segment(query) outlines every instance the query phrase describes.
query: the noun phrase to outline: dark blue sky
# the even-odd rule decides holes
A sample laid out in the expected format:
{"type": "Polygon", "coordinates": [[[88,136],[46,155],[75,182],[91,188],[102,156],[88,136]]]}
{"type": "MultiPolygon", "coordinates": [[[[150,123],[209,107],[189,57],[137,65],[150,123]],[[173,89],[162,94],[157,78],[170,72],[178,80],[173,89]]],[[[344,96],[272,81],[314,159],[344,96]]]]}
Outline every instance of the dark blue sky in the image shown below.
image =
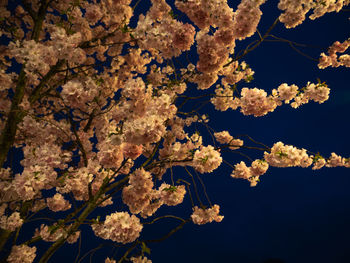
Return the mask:
{"type": "MultiPolygon", "coordinates": [[[[189,224],[169,239],[161,243],[150,245],[151,251],[150,259],[155,263],[199,262],[203,263],[220,262],[251,263],[262,262],[274,258],[286,263],[327,262],[337,263],[350,262],[349,242],[350,238],[350,174],[347,168],[326,168],[316,171],[299,168],[270,168],[256,188],[250,188],[248,182],[231,178],[232,169],[224,165],[211,174],[201,175],[212,203],[219,204],[225,219],[220,223],[214,223],[201,226],[189,224]]],[[[315,152],[319,152],[327,158],[332,151],[348,158],[350,145],[350,126],[349,122],[350,94],[348,87],[349,69],[344,68],[319,70],[316,62],[298,54],[287,43],[265,42],[243,59],[255,70],[254,81],[248,84],[242,83],[238,87],[255,87],[264,89],[269,92],[284,82],[302,87],[309,81],[316,82],[318,78],[327,82],[331,90],[330,99],[323,104],[311,103],[304,105],[297,109],[286,106],[278,107],[274,112],[259,118],[244,116],[238,111],[216,112],[210,104],[201,111],[210,113],[210,125],[217,131],[228,130],[233,135],[246,134],[270,146],[279,141],[315,152]]],[[[308,20],[296,28],[287,30],[279,23],[270,34],[300,43],[318,47],[300,49],[315,59],[336,40],[343,41],[349,37],[350,12],[328,14],[314,21],[308,20]]],[[[280,13],[277,8],[277,1],[270,0],[262,6],[263,14],[259,29],[263,34],[280,13]]],[[[177,223],[170,219],[144,230],[142,234],[145,238],[156,238],[167,232],[177,223]]],[[[186,218],[191,214],[190,203],[187,195],[184,204],[175,208],[160,208],[159,214],[172,213],[186,218]]],[[[71,262],[77,252],[77,243],[57,253],[50,262],[71,262]]],[[[82,248],[92,248],[98,246],[103,240],[91,236],[91,230],[86,228],[82,241],[82,248]]],[[[102,250],[93,257],[92,262],[102,262],[106,256],[112,256],[111,250],[102,250]]],[[[240,155],[224,155],[226,160],[234,164],[244,159],[240,155]]],[[[253,40],[256,36],[237,44],[237,52],[253,40]]],[[[253,153],[253,157],[261,158],[262,153],[253,153]]],[[[140,4],[138,10],[143,11],[145,7],[140,4]]],[[[185,172],[181,169],[174,170],[180,174],[185,172]]],[[[32,229],[27,234],[32,236],[32,229]]]]}

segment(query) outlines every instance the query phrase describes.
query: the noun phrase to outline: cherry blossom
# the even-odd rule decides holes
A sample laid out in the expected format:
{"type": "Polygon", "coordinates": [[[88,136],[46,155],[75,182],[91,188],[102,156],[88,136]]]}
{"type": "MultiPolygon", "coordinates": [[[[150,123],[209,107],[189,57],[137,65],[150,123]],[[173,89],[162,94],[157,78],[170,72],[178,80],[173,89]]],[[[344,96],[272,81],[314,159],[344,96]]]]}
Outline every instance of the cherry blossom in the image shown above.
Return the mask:
{"type": "MultiPolygon", "coordinates": [[[[46,252],[38,253],[40,262],[48,262],[53,254],[63,245],[82,241],[81,235],[86,223],[97,237],[132,247],[119,257],[135,263],[152,263],[144,254],[147,250],[147,239],[139,239],[142,229],[163,219],[161,206],[175,206],[191,201],[193,211],[187,212],[187,220],[173,215],[164,216],[181,221],[176,230],[191,221],[198,225],[222,221],[219,204],[212,205],[206,192],[210,207],[204,206],[190,170],[198,174],[198,180],[217,169],[224,163],[232,167],[231,177],[248,180],[251,186],[256,186],[269,167],[311,167],[314,171],[326,167],[350,167],[350,159],[333,153],[327,158],[304,149],[278,142],[270,148],[248,136],[236,135],[234,130],[212,128],[215,117],[202,113],[202,105],[209,102],[216,111],[239,110],[243,115],[264,116],[286,103],[295,109],[311,101],[321,104],[329,99],[330,90],[325,82],[308,83],[302,87],[294,84],[283,83],[270,91],[242,84],[253,82],[254,70],[242,59],[271,35],[262,35],[258,29],[265,0],[242,0],[236,4],[225,0],[177,0],[172,3],[165,0],[151,0],[149,9],[140,14],[137,10],[144,2],[127,0],[55,1],[34,1],[9,4],[7,0],[0,3],[1,28],[0,37],[9,44],[0,46],[0,221],[1,247],[13,244],[6,262],[32,263],[36,257],[36,241],[52,242],[46,252]],[[54,214],[48,223],[43,219],[32,232],[32,238],[17,246],[23,224],[40,219],[36,212],[54,214]],[[230,164],[230,154],[235,153],[245,156],[240,150],[261,150],[261,156],[247,164],[243,160],[230,164]],[[242,40],[255,36],[259,39],[242,49],[242,40]],[[15,149],[24,154],[12,163],[10,154],[15,149]],[[209,136],[202,135],[202,127],[208,131],[209,136]],[[187,181],[186,175],[192,176],[193,182],[187,181]],[[194,189],[198,200],[192,199],[194,189]],[[107,208],[114,210],[106,215],[107,208]],[[14,169],[19,163],[21,169],[14,169]],[[250,143],[259,144],[255,148],[250,143]]],[[[282,12],[269,31],[280,21],[288,29],[299,25],[308,17],[313,20],[331,12],[338,12],[345,6],[350,4],[350,0],[279,0],[278,7],[282,12]]],[[[350,45],[348,39],[342,42],[336,41],[320,57],[318,65],[320,69],[350,65],[350,57],[346,52],[350,45]]],[[[105,263],[121,261],[106,257],[105,263]]]]}
{"type": "Polygon", "coordinates": [[[193,213],[191,216],[191,218],[194,224],[202,225],[203,224],[209,223],[213,221],[217,222],[221,222],[223,220],[224,216],[220,216],[219,213],[220,206],[215,204],[215,205],[209,208],[205,209],[197,207],[197,206],[193,208],[193,213]]]}
{"type": "Polygon", "coordinates": [[[35,246],[31,247],[30,247],[26,245],[20,245],[18,246],[14,246],[12,247],[11,252],[7,260],[10,263],[32,263],[34,260],[36,256],[36,250],[37,250],[35,246]]]}
{"type": "Polygon", "coordinates": [[[107,216],[103,224],[98,223],[91,226],[93,230],[96,235],[104,239],[110,239],[113,241],[125,244],[132,242],[138,237],[143,227],[140,223],[140,221],[136,216],[132,215],[131,216],[126,212],[116,212],[107,216]]]}

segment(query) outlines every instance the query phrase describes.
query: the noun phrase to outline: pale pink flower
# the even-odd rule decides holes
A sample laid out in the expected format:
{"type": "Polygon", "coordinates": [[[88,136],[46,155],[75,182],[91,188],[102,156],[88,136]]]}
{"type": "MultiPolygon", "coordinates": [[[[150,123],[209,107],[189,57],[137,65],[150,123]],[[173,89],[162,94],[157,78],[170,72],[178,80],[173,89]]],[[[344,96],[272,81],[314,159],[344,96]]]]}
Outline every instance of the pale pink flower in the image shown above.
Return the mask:
{"type": "Polygon", "coordinates": [[[81,233],[80,231],[76,231],[67,238],[67,242],[70,244],[72,244],[76,242],[77,242],[78,238],[79,238],[81,233]]]}
{"type": "Polygon", "coordinates": [[[281,142],[276,142],[273,146],[270,153],[264,151],[264,158],[268,163],[270,165],[276,167],[291,167],[296,166],[307,167],[311,165],[313,160],[307,153],[305,149],[299,149],[293,146],[289,145],[285,145],[281,142]]]}
{"type": "Polygon", "coordinates": [[[280,22],[284,23],[286,28],[293,28],[302,23],[305,19],[306,14],[311,10],[314,12],[308,17],[313,20],[322,16],[326,13],[331,12],[339,12],[343,6],[349,4],[349,1],[345,0],[334,1],[334,0],[313,1],[303,0],[297,0],[293,1],[289,0],[279,0],[278,8],[284,11],[279,18],[280,22]]]}
{"type": "Polygon", "coordinates": [[[241,162],[235,165],[235,168],[231,175],[231,177],[235,178],[250,179],[248,178],[252,177],[251,169],[250,168],[246,166],[245,162],[241,161],[241,162]]]}
{"type": "Polygon", "coordinates": [[[252,36],[256,31],[257,26],[260,20],[262,13],[259,8],[261,4],[265,3],[265,0],[242,0],[238,7],[234,17],[234,22],[232,28],[234,37],[238,39],[243,39],[252,36]]]}
{"type": "Polygon", "coordinates": [[[136,216],[132,215],[131,216],[126,212],[116,212],[106,216],[106,220],[102,223],[93,224],[92,228],[95,234],[96,235],[104,239],[109,239],[113,241],[125,244],[132,242],[138,238],[143,227],[139,220],[136,216]]]}
{"type": "Polygon", "coordinates": [[[243,88],[241,92],[240,104],[241,108],[241,112],[245,115],[253,115],[256,117],[265,115],[269,112],[270,112],[274,111],[277,106],[276,102],[272,98],[267,96],[267,94],[264,90],[255,88],[251,89],[245,88],[243,88]]]}
{"type": "Polygon", "coordinates": [[[11,252],[7,259],[8,262],[11,263],[32,263],[34,260],[36,256],[36,247],[30,247],[26,245],[20,245],[18,246],[13,246],[11,250],[11,252]]]}
{"type": "Polygon", "coordinates": [[[338,155],[333,152],[332,154],[331,152],[331,156],[327,161],[326,167],[333,167],[344,166],[345,164],[345,159],[342,157],[338,155]]]}
{"type": "Polygon", "coordinates": [[[221,222],[224,217],[219,215],[219,209],[220,209],[219,205],[216,205],[215,203],[215,205],[211,207],[206,209],[200,208],[196,206],[193,209],[193,213],[191,216],[191,218],[194,224],[202,225],[203,224],[210,223],[213,221],[217,222],[221,222]]]}
{"type": "Polygon", "coordinates": [[[104,263],[115,263],[117,262],[113,259],[111,259],[108,257],[106,258],[104,263]]]}
{"type": "Polygon", "coordinates": [[[163,184],[159,187],[160,197],[162,201],[163,201],[165,205],[171,206],[175,206],[183,202],[184,197],[186,193],[186,190],[184,185],[174,186],[164,183],[161,183],[163,184]]]}
{"type": "Polygon", "coordinates": [[[243,142],[244,144],[243,140],[239,139],[234,139],[228,144],[230,145],[229,148],[230,150],[234,150],[238,149],[243,146],[243,142]]]}
{"type": "Polygon", "coordinates": [[[316,170],[320,169],[326,165],[326,161],[323,157],[319,157],[313,164],[312,170],[316,170]]]}
{"type": "Polygon", "coordinates": [[[221,45],[217,41],[214,36],[211,36],[200,31],[196,36],[197,46],[197,52],[199,56],[199,60],[197,64],[197,68],[200,72],[207,73],[211,73],[219,71],[223,65],[227,62],[229,56],[229,52],[226,47],[221,45]]]}
{"type": "Polygon", "coordinates": [[[251,171],[253,176],[259,176],[265,174],[269,167],[268,163],[264,160],[256,160],[252,162],[250,169],[251,171]]]}
{"type": "Polygon", "coordinates": [[[101,11],[101,10],[98,5],[94,4],[90,4],[86,7],[86,11],[84,16],[88,21],[91,25],[93,25],[95,24],[102,18],[103,14],[101,11]]]}
{"type": "Polygon", "coordinates": [[[278,87],[277,91],[275,90],[273,90],[273,95],[275,91],[277,96],[279,100],[286,102],[284,103],[288,103],[293,99],[294,99],[297,94],[299,89],[298,88],[296,85],[289,85],[285,83],[283,83],[278,87]]]}
{"type": "Polygon", "coordinates": [[[319,103],[322,103],[328,100],[329,96],[330,90],[327,86],[327,85],[308,83],[306,87],[305,86],[304,96],[305,96],[309,99],[319,103]]]}
{"type": "Polygon", "coordinates": [[[142,153],[142,145],[138,145],[130,143],[126,143],[124,144],[123,145],[123,152],[124,158],[130,158],[134,160],[138,158],[142,153]]]}
{"type": "Polygon", "coordinates": [[[55,212],[68,210],[69,209],[71,208],[71,203],[70,205],[69,201],[64,199],[63,195],[56,193],[53,197],[49,198],[46,199],[47,205],[49,209],[55,212]]]}
{"type": "Polygon", "coordinates": [[[131,261],[134,263],[151,263],[153,262],[146,257],[144,256],[140,256],[138,257],[131,257],[131,261]]]}
{"type": "Polygon", "coordinates": [[[35,237],[40,236],[44,241],[49,242],[54,242],[58,240],[59,238],[64,237],[66,236],[66,232],[63,228],[59,228],[54,231],[52,230],[57,227],[56,226],[56,225],[49,226],[42,224],[41,224],[40,228],[35,229],[34,236],[35,237]]]}
{"type": "Polygon", "coordinates": [[[149,203],[151,198],[149,197],[152,193],[154,184],[153,185],[152,177],[150,173],[141,168],[136,170],[130,175],[129,180],[129,185],[123,188],[122,195],[123,202],[128,205],[131,213],[136,214],[140,213],[149,203]]]}
{"type": "Polygon", "coordinates": [[[217,141],[221,144],[229,144],[233,139],[233,138],[229,133],[228,131],[221,131],[223,132],[218,132],[214,133],[214,136],[217,141]]]}
{"type": "Polygon", "coordinates": [[[198,172],[203,173],[209,173],[218,168],[222,162],[222,158],[217,150],[215,150],[213,146],[209,145],[210,146],[201,146],[200,149],[195,151],[193,159],[192,165],[198,172]]]}
{"type": "Polygon", "coordinates": [[[23,223],[23,219],[21,219],[20,214],[19,212],[14,212],[8,217],[4,215],[0,217],[0,228],[10,231],[14,231],[19,227],[21,227],[23,223]]]}

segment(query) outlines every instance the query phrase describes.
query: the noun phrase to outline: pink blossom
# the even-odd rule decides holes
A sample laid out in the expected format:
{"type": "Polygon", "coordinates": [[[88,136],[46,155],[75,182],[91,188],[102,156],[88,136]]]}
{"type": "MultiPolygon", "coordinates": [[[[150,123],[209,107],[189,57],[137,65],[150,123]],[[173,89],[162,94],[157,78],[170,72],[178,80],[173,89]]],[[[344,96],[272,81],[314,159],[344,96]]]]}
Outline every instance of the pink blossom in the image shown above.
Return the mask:
{"type": "Polygon", "coordinates": [[[138,238],[143,227],[139,220],[136,216],[132,215],[131,216],[126,212],[116,212],[106,216],[106,220],[102,223],[93,224],[92,228],[95,234],[96,235],[104,239],[110,239],[113,241],[125,244],[132,242],[138,238]]]}
{"type": "Polygon", "coordinates": [[[345,166],[345,159],[342,157],[334,153],[331,153],[331,157],[327,160],[327,162],[326,166],[328,167],[332,167],[345,166]]]}
{"type": "Polygon", "coordinates": [[[224,131],[215,133],[214,132],[214,136],[219,143],[224,144],[229,144],[233,139],[233,138],[229,133],[228,131],[224,131]]]}
{"type": "Polygon", "coordinates": [[[252,177],[252,172],[250,168],[246,166],[245,162],[241,161],[241,162],[235,165],[235,168],[231,175],[231,177],[237,178],[248,179],[251,177],[252,177]]]}
{"type": "Polygon", "coordinates": [[[117,262],[113,259],[111,259],[108,257],[106,258],[104,263],[115,263],[117,262]]]}
{"type": "Polygon", "coordinates": [[[320,169],[326,165],[326,160],[322,157],[323,158],[319,158],[315,161],[314,161],[312,169],[315,170],[316,170],[320,169]]]}
{"type": "Polygon", "coordinates": [[[63,211],[67,210],[71,208],[71,205],[68,200],[65,200],[63,196],[61,194],[57,193],[51,198],[48,198],[46,199],[48,208],[54,212],[63,211]]]}
{"type": "Polygon", "coordinates": [[[338,53],[342,53],[346,51],[349,48],[350,44],[350,38],[341,43],[338,41],[335,42],[329,47],[327,56],[325,53],[321,53],[320,62],[319,60],[318,68],[323,69],[330,66],[333,67],[337,67],[341,66],[350,67],[350,60],[349,55],[345,54],[338,57],[338,53]]]}
{"type": "Polygon", "coordinates": [[[162,183],[162,184],[159,188],[161,200],[163,201],[165,205],[171,206],[175,206],[183,202],[184,196],[186,194],[186,190],[184,185],[174,186],[164,183],[162,183]]]}
{"type": "Polygon", "coordinates": [[[193,213],[191,216],[191,218],[194,224],[203,225],[201,224],[211,223],[212,221],[221,222],[224,217],[219,215],[219,209],[220,209],[219,205],[216,205],[216,204],[211,207],[206,209],[200,208],[196,206],[193,209],[193,213]]]}
{"type": "Polygon", "coordinates": [[[252,36],[256,31],[257,26],[260,20],[262,13],[259,8],[261,4],[265,3],[265,0],[243,0],[238,6],[238,8],[235,14],[233,26],[233,33],[234,37],[238,39],[243,39],[252,36]]]}
{"type": "Polygon", "coordinates": [[[277,106],[276,102],[271,98],[273,97],[268,97],[266,92],[264,90],[255,88],[253,89],[243,88],[241,92],[240,104],[241,108],[241,112],[245,115],[263,116],[270,112],[274,111],[277,106]]]}
{"type": "Polygon", "coordinates": [[[144,256],[140,256],[138,257],[131,257],[131,261],[134,263],[151,263],[153,262],[146,257],[144,256]]]}
{"type": "Polygon", "coordinates": [[[219,167],[222,161],[222,157],[221,157],[219,152],[215,150],[213,146],[209,145],[210,146],[201,146],[200,149],[195,151],[192,164],[193,166],[198,172],[203,173],[209,173],[219,167]]]}
{"type": "Polygon", "coordinates": [[[281,142],[276,142],[273,146],[270,153],[264,151],[264,158],[268,163],[269,165],[277,167],[291,167],[296,166],[307,167],[311,165],[313,160],[307,153],[305,149],[299,149],[293,146],[289,145],[285,145],[281,142]]]}
{"type": "Polygon", "coordinates": [[[91,25],[93,25],[95,24],[102,18],[103,14],[101,11],[101,10],[98,5],[94,4],[90,4],[86,7],[86,11],[84,16],[88,21],[91,25]]]}
{"type": "Polygon", "coordinates": [[[137,145],[129,143],[125,143],[124,145],[123,143],[123,153],[125,158],[130,158],[134,160],[138,158],[142,153],[142,145],[137,145]]]}
{"type": "Polygon", "coordinates": [[[11,263],[32,263],[34,260],[36,256],[36,247],[30,247],[26,245],[20,245],[18,246],[13,246],[11,250],[11,252],[7,259],[8,262],[11,263]]]}
{"type": "Polygon", "coordinates": [[[23,219],[21,219],[20,214],[19,212],[13,212],[9,217],[5,216],[4,215],[0,217],[0,228],[11,231],[11,232],[16,230],[17,228],[22,226],[23,222],[23,219]]]}

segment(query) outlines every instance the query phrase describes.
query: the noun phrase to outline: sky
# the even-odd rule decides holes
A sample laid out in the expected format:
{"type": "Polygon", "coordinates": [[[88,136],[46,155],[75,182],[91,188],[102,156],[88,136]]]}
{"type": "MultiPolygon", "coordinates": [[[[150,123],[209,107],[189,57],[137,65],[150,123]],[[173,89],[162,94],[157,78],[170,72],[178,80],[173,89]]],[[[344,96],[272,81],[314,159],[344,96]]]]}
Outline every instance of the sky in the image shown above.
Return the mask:
{"type": "MultiPolygon", "coordinates": [[[[309,168],[270,168],[256,187],[250,187],[248,182],[230,177],[233,168],[223,165],[213,173],[201,175],[212,203],[219,204],[224,218],[221,223],[213,223],[200,226],[191,223],[164,242],[150,245],[151,251],[150,259],[155,263],[199,262],[203,263],[220,262],[251,263],[292,263],[296,262],[341,263],[350,262],[350,251],[348,247],[350,239],[350,190],[350,174],[347,168],[324,168],[315,172],[309,168]]],[[[217,131],[227,130],[234,136],[240,134],[247,134],[258,141],[270,146],[279,141],[322,154],[328,158],[332,151],[347,158],[350,154],[350,126],[349,122],[350,94],[348,87],[349,69],[343,68],[318,69],[316,62],[299,54],[286,43],[278,42],[263,42],[258,48],[247,55],[244,59],[255,72],[254,79],[251,83],[241,83],[239,87],[261,88],[270,91],[282,83],[295,84],[302,88],[308,81],[316,82],[318,78],[327,82],[331,91],[329,100],[322,104],[311,102],[296,109],[284,105],[263,117],[244,116],[238,111],[217,112],[211,104],[202,109],[203,113],[209,113],[210,121],[209,125],[217,131]]],[[[314,21],[308,19],[301,25],[294,29],[286,29],[279,23],[270,34],[313,47],[302,47],[301,51],[316,59],[336,40],[343,41],[349,37],[350,19],[350,12],[328,14],[314,21]]],[[[263,34],[281,12],[277,8],[277,1],[270,0],[262,6],[263,16],[258,28],[263,34]]],[[[149,228],[145,228],[142,236],[149,238],[161,237],[178,223],[169,219],[149,228]]],[[[77,251],[77,243],[57,252],[50,262],[73,262],[77,251]]],[[[191,213],[190,202],[187,195],[184,204],[174,208],[160,208],[159,214],[171,213],[187,218],[191,213]]],[[[82,237],[82,250],[98,246],[103,240],[92,236],[90,231],[87,227],[82,237]]],[[[113,254],[110,250],[102,249],[94,254],[91,262],[103,262],[104,258],[113,254]]],[[[234,164],[244,159],[240,155],[224,155],[226,161],[234,164]]],[[[237,44],[237,52],[258,36],[255,36],[237,44]]],[[[136,11],[143,13],[147,6],[141,3],[136,11]]],[[[185,177],[181,169],[174,169],[179,175],[185,177]]],[[[235,8],[237,1],[230,1],[230,6],[235,8]]],[[[251,153],[255,157],[262,157],[262,153],[251,153]]]]}

